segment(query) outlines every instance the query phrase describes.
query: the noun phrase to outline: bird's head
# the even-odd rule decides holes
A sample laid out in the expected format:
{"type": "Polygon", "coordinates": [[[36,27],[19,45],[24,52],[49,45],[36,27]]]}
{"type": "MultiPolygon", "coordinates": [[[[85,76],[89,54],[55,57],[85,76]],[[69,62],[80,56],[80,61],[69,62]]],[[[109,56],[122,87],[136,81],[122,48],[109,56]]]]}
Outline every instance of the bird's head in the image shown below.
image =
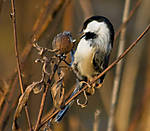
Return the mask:
{"type": "Polygon", "coordinates": [[[82,36],[85,36],[85,39],[93,39],[103,35],[104,34],[108,34],[110,39],[110,43],[113,43],[114,35],[114,31],[113,27],[111,23],[106,17],[100,16],[93,16],[89,18],[84,22],[83,26],[82,31],[84,35],[82,36]]]}

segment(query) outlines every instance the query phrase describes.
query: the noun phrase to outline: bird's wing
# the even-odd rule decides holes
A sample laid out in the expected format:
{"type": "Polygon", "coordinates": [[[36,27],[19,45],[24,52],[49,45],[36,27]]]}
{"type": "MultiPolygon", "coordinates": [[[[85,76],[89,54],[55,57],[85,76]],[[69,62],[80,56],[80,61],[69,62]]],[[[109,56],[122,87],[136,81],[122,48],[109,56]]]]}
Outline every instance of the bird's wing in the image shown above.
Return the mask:
{"type": "MultiPolygon", "coordinates": [[[[95,70],[100,73],[108,67],[109,57],[109,55],[107,55],[103,52],[102,51],[98,51],[94,54],[93,61],[93,65],[95,70]]],[[[102,83],[105,76],[104,74],[100,79],[100,83],[102,83]]]]}

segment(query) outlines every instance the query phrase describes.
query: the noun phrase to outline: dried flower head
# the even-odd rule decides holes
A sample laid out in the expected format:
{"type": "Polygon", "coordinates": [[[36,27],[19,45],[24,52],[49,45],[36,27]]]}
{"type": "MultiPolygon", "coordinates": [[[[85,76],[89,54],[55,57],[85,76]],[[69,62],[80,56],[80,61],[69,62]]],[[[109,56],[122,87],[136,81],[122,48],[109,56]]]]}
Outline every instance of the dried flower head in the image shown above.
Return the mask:
{"type": "Polygon", "coordinates": [[[58,50],[57,54],[66,54],[70,52],[73,47],[73,40],[70,32],[63,31],[65,32],[61,33],[57,34],[57,35],[54,39],[52,43],[52,46],[53,50],[58,50]]]}

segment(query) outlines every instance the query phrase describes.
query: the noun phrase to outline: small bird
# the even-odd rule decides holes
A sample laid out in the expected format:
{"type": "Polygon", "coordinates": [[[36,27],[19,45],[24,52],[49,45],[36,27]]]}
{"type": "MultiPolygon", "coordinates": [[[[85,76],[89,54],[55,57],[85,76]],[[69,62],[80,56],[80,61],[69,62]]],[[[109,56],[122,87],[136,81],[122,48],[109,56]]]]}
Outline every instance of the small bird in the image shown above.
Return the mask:
{"type": "MultiPolygon", "coordinates": [[[[90,79],[102,72],[108,66],[109,58],[113,46],[114,34],[114,30],[112,25],[110,21],[106,18],[102,16],[92,16],[84,22],[82,31],[83,33],[83,34],[78,45],[76,51],[74,55],[74,61],[72,65],[72,67],[80,80],[85,80],[90,79]]],[[[102,77],[100,81],[101,82],[103,82],[104,77],[102,77]]]]}
{"type": "MultiPolygon", "coordinates": [[[[81,37],[74,55],[74,60],[73,58],[72,66],[73,70],[77,76],[77,77],[79,80],[80,81],[87,81],[95,77],[107,68],[111,51],[113,47],[114,35],[114,31],[113,26],[109,20],[106,17],[102,16],[93,16],[89,18],[84,22],[82,30],[83,35],[81,37]]],[[[68,109],[70,106],[72,102],[71,102],[63,109],[58,113],[55,119],[55,121],[60,121],[65,113],[68,109]]],[[[77,92],[77,91],[81,89],[78,86],[74,91],[70,97],[77,92]]],[[[102,83],[104,79],[105,75],[104,75],[100,78],[99,83],[102,83]]]]}

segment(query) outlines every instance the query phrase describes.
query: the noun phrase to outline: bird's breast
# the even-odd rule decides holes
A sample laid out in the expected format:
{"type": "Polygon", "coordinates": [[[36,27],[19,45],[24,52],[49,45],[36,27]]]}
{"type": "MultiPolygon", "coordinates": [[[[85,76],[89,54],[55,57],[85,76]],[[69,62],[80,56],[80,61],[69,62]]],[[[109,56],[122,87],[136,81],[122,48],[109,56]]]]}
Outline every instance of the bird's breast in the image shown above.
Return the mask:
{"type": "Polygon", "coordinates": [[[75,64],[77,69],[78,70],[80,75],[83,76],[87,76],[85,77],[91,78],[95,73],[95,71],[93,67],[93,57],[95,53],[95,47],[94,49],[91,45],[90,47],[90,43],[87,42],[90,42],[83,39],[79,42],[74,58],[73,67],[73,69],[75,64]]]}

